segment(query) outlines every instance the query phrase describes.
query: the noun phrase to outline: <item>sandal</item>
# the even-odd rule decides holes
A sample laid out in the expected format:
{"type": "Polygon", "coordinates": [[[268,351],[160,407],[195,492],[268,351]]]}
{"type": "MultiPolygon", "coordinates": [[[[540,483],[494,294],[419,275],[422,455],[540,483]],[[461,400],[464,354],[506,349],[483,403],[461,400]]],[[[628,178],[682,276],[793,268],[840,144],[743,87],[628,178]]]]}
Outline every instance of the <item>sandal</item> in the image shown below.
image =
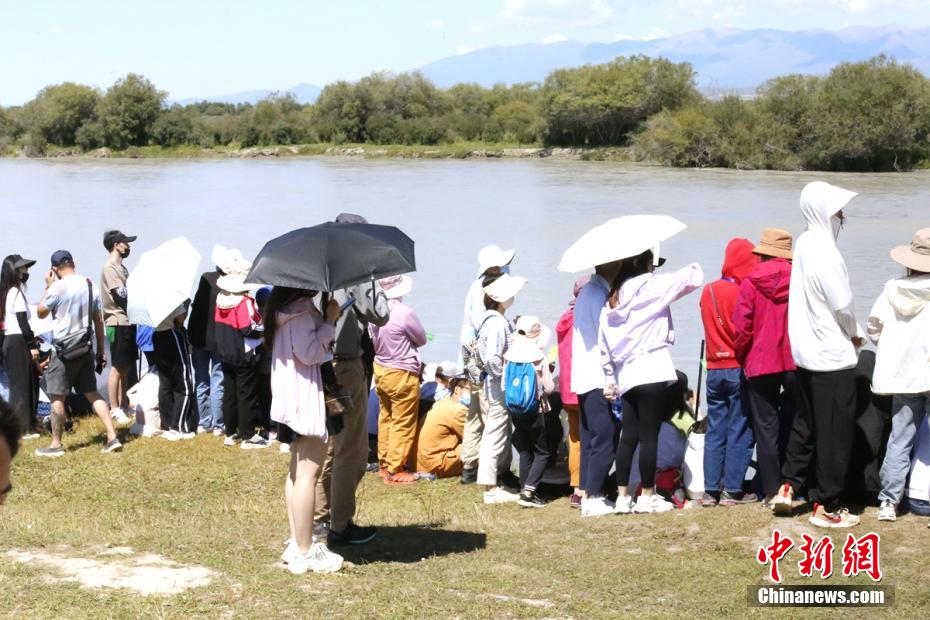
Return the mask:
{"type": "Polygon", "coordinates": [[[415,483],[417,480],[417,476],[409,471],[402,470],[384,478],[385,483],[390,485],[415,483]]]}

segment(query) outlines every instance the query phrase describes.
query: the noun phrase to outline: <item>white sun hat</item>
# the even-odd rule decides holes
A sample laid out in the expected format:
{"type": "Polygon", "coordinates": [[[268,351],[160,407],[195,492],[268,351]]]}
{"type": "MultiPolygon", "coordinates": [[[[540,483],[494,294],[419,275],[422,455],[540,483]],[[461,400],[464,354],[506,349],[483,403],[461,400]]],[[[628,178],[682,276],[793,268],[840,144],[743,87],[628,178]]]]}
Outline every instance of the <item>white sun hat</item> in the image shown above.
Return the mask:
{"type": "Polygon", "coordinates": [[[548,344],[551,334],[551,330],[542,324],[537,316],[527,315],[523,315],[518,318],[515,323],[516,332],[520,335],[525,336],[537,344],[540,350],[544,350],[548,344]]]}
{"type": "Polygon", "coordinates": [[[403,297],[410,293],[412,289],[412,279],[406,275],[396,275],[379,280],[379,284],[384,291],[385,295],[388,299],[398,299],[403,297]]]}
{"type": "Polygon", "coordinates": [[[522,277],[503,274],[493,282],[483,288],[484,293],[493,300],[499,303],[503,303],[515,297],[526,284],[528,279],[522,277]]]}
{"type": "Polygon", "coordinates": [[[489,269],[493,267],[503,267],[508,265],[513,261],[515,253],[515,249],[503,250],[495,245],[484,246],[479,252],[478,257],[479,268],[478,275],[481,276],[489,269]]]}

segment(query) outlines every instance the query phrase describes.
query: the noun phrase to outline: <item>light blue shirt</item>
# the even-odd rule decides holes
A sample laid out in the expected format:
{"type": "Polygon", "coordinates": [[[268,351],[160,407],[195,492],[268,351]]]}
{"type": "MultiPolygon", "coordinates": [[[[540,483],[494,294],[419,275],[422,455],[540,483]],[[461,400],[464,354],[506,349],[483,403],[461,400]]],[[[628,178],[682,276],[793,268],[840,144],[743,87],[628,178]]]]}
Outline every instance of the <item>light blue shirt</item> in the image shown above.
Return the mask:
{"type": "MultiPolygon", "coordinates": [[[[49,288],[45,296],[43,304],[50,311],[54,327],[52,333],[53,342],[62,340],[68,337],[86,331],[88,323],[88,279],[76,274],[72,274],[54,282],[49,288]]],[[[101,299],[96,285],[91,282],[93,305],[93,312],[101,312],[101,299]]],[[[90,323],[93,327],[93,316],[90,323]]]]}
{"type": "Polygon", "coordinates": [[[605,378],[601,363],[598,337],[601,312],[606,305],[610,290],[609,284],[602,276],[595,274],[579,292],[574,308],[574,323],[572,339],[571,390],[579,395],[605,387],[605,378]]]}

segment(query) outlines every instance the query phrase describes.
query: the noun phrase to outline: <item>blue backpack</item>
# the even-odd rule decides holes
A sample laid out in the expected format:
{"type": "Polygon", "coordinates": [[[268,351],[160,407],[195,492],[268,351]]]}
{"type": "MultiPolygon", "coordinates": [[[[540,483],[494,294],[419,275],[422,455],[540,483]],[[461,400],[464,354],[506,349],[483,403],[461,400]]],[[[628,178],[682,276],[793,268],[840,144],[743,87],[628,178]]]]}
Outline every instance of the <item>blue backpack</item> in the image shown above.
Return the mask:
{"type": "Polygon", "coordinates": [[[505,381],[504,402],[505,406],[514,417],[533,415],[538,412],[540,404],[538,394],[536,369],[532,363],[516,363],[510,362],[505,366],[504,383],[505,381]]]}

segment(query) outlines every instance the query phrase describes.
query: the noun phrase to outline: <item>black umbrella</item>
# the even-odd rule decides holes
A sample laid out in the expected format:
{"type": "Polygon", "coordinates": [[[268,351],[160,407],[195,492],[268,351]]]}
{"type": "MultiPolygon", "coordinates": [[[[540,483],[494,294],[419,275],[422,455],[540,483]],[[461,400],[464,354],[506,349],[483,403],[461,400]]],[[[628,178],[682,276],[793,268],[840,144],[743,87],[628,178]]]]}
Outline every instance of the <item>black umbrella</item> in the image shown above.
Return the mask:
{"type": "Polygon", "coordinates": [[[315,226],[295,230],[267,242],[254,261],[245,282],[331,292],[372,280],[415,271],[414,242],[396,227],[370,224],[329,222],[315,226]]]}

